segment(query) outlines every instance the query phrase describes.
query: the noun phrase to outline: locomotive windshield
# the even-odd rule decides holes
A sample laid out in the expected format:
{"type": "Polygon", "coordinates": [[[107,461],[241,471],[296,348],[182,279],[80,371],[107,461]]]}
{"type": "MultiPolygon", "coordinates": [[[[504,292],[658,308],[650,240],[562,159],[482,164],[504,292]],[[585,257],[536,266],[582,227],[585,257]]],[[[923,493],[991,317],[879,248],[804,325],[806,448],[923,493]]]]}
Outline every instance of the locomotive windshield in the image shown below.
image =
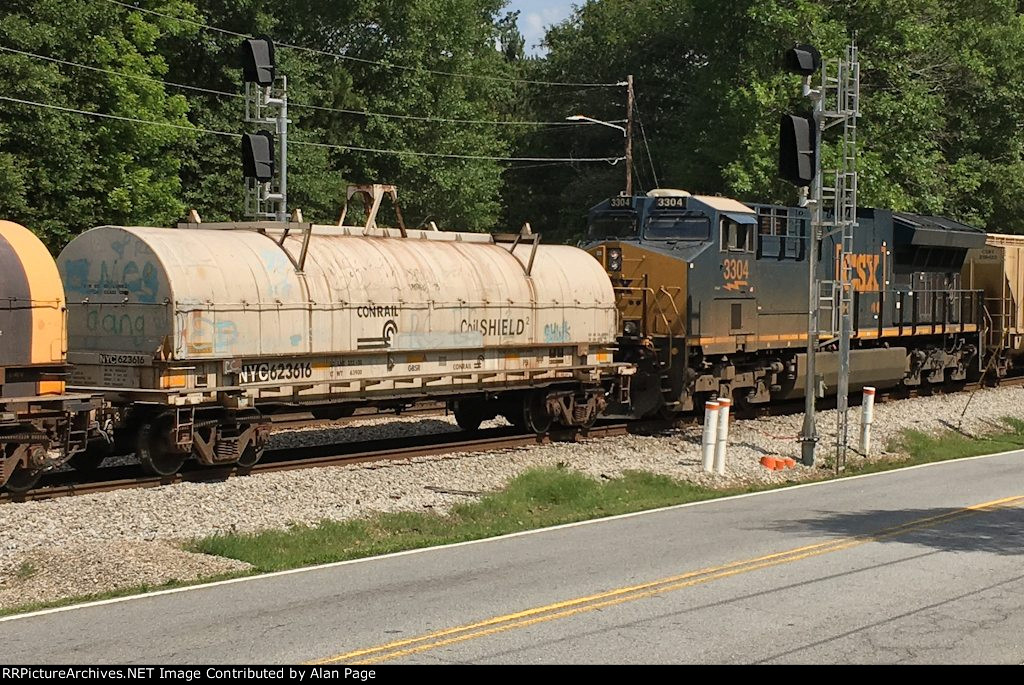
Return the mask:
{"type": "Polygon", "coordinates": [[[591,216],[588,234],[590,239],[597,240],[635,237],[637,220],[635,211],[617,211],[615,212],[602,212],[591,216]]]}
{"type": "Polygon", "coordinates": [[[668,240],[708,240],[710,236],[710,221],[705,215],[697,213],[666,212],[652,214],[646,223],[644,234],[645,239],[668,240]]]}

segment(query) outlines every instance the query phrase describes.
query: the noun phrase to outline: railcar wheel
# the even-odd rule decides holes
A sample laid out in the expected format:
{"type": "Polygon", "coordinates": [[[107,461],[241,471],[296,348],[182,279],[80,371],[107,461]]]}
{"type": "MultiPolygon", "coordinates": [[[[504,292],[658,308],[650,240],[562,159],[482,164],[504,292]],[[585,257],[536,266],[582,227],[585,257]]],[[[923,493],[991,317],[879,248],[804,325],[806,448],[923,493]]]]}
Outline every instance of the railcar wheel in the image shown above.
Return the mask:
{"type": "Polygon", "coordinates": [[[251,441],[242,452],[236,463],[240,468],[250,468],[260,461],[266,449],[261,445],[257,445],[256,441],[251,441]]]}
{"type": "Polygon", "coordinates": [[[23,468],[17,468],[11,475],[5,486],[8,491],[17,494],[23,494],[33,489],[38,483],[42,475],[42,471],[23,468]]]}
{"type": "Polygon", "coordinates": [[[540,435],[546,434],[552,425],[553,419],[547,410],[547,391],[536,391],[525,396],[523,402],[523,422],[526,429],[540,435]]]}
{"type": "Polygon", "coordinates": [[[78,452],[69,459],[68,464],[76,470],[81,471],[93,471],[97,469],[107,457],[112,456],[114,452],[114,445],[103,440],[91,442],[84,451],[78,452]]]}
{"type": "Polygon", "coordinates": [[[172,449],[167,440],[165,426],[165,421],[144,422],[139,428],[137,439],[137,455],[144,469],[154,475],[164,477],[174,475],[184,464],[187,454],[172,449]]]}
{"type": "MultiPolygon", "coordinates": [[[[478,430],[484,419],[483,413],[480,408],[470,401],[455,401],[453,410],[457,425],[464,430],[469,431],[473,431],[478,430]]],[[[482,399],[478,402],[482,404],[482,399]]]]}

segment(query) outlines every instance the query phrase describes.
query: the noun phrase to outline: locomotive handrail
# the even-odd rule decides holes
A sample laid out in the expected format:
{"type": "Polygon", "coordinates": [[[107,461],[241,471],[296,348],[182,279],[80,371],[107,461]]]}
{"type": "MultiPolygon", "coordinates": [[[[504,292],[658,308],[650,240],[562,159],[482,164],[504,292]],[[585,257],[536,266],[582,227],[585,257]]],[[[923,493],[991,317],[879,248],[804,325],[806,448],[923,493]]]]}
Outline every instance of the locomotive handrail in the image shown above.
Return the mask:
{"type": "MultiPolygon", "coordinates": [[[[674,347],[674,336],[672,331],[672,327],[659,300],[658,295],[661,294],[667,295],[678,321],[680,314],[674,298],[667,287],[662,284],[657,291],[653,288],[648,286],[613,286],[613,291],[639,291],[653,296],[653,304],[658,308],[658,313],[665,325],[669,346],[669,363],[670,367],[674,355],[673,351],[674,347]]],[[[679,292],[683,289],[679,286],[672,286],[671,290],[679,292]]],[[[685,338],[685,328],[684,330],[684,340],[685,338]]],[[[646,319],[646,310],[644,315],[646,319]]]]}

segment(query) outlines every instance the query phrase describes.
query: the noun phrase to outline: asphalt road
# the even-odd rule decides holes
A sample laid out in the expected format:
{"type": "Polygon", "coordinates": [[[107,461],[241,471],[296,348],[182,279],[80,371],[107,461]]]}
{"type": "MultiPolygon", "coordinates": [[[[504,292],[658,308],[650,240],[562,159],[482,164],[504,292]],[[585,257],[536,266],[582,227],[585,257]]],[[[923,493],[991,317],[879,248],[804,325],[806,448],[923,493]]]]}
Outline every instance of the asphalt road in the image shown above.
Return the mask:
{"type": "Polygon", "coordinates": [[[257,663],[323,661],[334,663],[847,663],[1024,663],[1024,453],[1013,453],[712,502],[492,540],[0,621],[0,651],[3,663],[257,663]]]}

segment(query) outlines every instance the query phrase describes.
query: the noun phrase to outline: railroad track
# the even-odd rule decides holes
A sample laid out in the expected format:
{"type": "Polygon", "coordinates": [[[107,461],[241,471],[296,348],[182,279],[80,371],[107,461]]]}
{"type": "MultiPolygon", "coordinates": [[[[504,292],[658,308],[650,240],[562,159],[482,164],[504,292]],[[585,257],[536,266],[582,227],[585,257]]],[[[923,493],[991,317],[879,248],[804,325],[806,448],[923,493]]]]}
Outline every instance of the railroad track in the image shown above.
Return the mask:
{"type": "Polygon", "coordinates": [[[65,471],[47,475],[36,489],[24,494],[0,493],[0,502],[16,502],[35,501],[128,489],[150,488],[185,482],[218,482],[234,477],[273,472],[381,461],[397,461],[419,457],[483,452],[498,449],[532,446],[554,442],[590,440],[627,434],[632,426],[625,423],[609,423],[584,431],[570,429],[554,430],[544,436],[522,434],[513,428],[497,428],[480,431],[470,440],[464,432],[418,436],[410,436],[382,441],[286,448],[268,451],[259,463],[247,470],[233,466],[188,468],[171,477],[156,477],[143,474],[139,465],[117,466],[97,469],[86,482],[81,482],[82,472],[65,471]]]}
{"type": "Polygon", "coordinates": [[[442,402],[425,402],[398,411],[386,409],[368,408],[360,408],[352,416],[335,419],[316,418],[309,412],[299,412],[271,415],[269,418],[272,425],[271,431],[276,432],[309,427],[336,427],[354,422],[380,418],[420,417],[445,414],[447,410],[446,404],[442,402]]]}
{"type": "MultiPolygon", "coordinates": [[[[217,482],[233,477],[280,471],[380,461],[397,461],[418,457],[462,453],[477,453],[496,449],[533,446],[552,442],[597,439],[635,432],[656,431],[669,427],[664,421],[603,424],[587,431],[568,429],[555,430],[543,437],[518,433],[513,428],[498,428],[481,431],[469,440],[463,432],[403,437],[381,441],[286,448],[267,451],[260,463],[248,469],[241,469],[235,466],[188,468],[172,477],[161,478],[143,474],[139,465],[99,468],[86,482],[76,482],[83,474],[75,471],[64,471],[47,475],[36,489],[24,494],[0,493],[0,503],[34,501],[135,488],[149,488],[184,482],[217,482]]],[[[333,420],[316,419],[307,413],[285,414],[273,417],[274,432],[312,426],[337,427],[354,421],[394,416],[395,412],[367,409],[345,418],[333,420]]],[[[943,387],[898,392],[880,391],[876,402],[887,402],[942,393],[967,395],[988,386],[975,382],[954,389],[943,387]]],[[[769,415],[773,416],[803,412],[803,400],[759,408],[753,412],[737,412],[736,419],[769,415]]],[[[446,409],[444,403],[425,403],[400,412],[398,416],[425,416],[442,414],[446,409]]],[[[1024,376],[1002,378],[999,387],[1024,385],[1024,376]]],[[[819,400],[819,410],[835,409],[835,397],[819,400]]],[[[698,415],[681,415],[676,422],[691,424],[701,421],[698,415]]],[[[851,394],[851,409],[860,403],[860,393],[851,394]]]]}

